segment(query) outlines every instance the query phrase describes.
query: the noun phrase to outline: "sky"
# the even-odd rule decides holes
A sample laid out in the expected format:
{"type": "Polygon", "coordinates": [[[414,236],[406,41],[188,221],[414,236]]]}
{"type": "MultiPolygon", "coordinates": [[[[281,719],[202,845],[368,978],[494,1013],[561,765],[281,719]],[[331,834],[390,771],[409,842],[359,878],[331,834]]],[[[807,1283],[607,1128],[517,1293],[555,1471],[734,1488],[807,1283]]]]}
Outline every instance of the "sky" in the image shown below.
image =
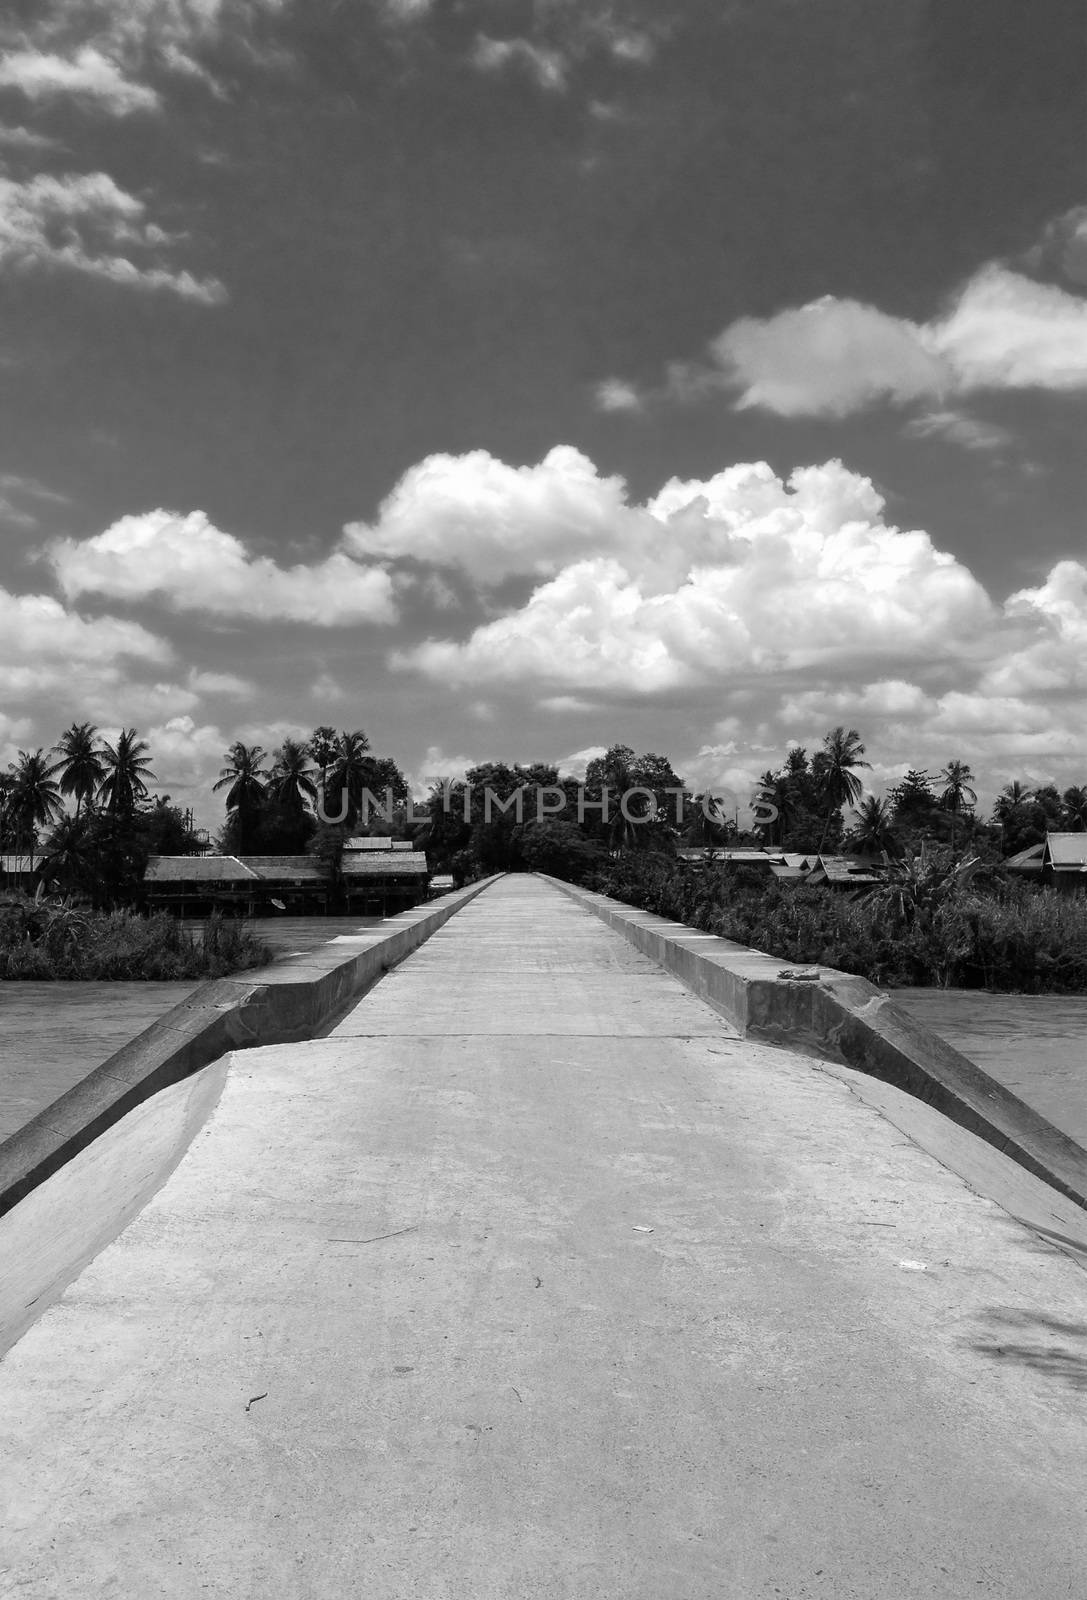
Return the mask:
{"type": "Polygon", "coordinates": [[[322,723],[363,730],[419,784],[482,760],[553,761],[572,774],[612,742],[666,754],[690,785],[747,797],[757,776],[838,724],[859,729],[879,793],[908,768],[969,762],[984,804],[1009,780],[1087,782],[1087,57],[1080,0],[234,0],[8,0],[0,20],[0,767],[79,721],[138,728],[153,750],[157,787],[213,825],[222,805],[209,791],[233,739],[273,747],[322,723]]]}

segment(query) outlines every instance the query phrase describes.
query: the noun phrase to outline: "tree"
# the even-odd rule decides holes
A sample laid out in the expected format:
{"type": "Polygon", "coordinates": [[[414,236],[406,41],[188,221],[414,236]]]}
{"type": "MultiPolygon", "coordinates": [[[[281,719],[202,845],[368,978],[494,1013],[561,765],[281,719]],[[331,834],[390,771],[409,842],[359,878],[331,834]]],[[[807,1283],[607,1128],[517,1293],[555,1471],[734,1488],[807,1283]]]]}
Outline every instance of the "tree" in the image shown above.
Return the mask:
{"type": "Polygon", "coordinates": [[[856,729],[845,730],[841,725],[828,732],[824,739],[817,779],[827,811],[823,837],[824,841],[834,813],[840,813],[844,805],[855,806],[862,793],[862,785],[856,771],[861,768],[869,768],[870,764],[864,759],[865,748],[856,729]]]}
{"type": "Polygon", "coordinates": [[[855,823],[848,837],[848,842],[864,853],[878,854],[882,852],[893,853],[896,847],[890,806],[887,800],[869,794],[853,812],[855,823]]]}
{"type": "Polygon", "coordinates": [[[156,777],[150,768],[149,747],[138,735],[135,728],[127,730],[122,727],[115,746],[103,741],[102,754],[105,771],[98,788],[98,798],[112,816],[131,818],[139,802],[147,797],[147,780],[156,777]]]}
{"type": "Polygon", "coordinates": [[[12,780],[9,792],[7,807],[18,850],[32,849],[36,841],[39,828],[52,825],[62,813],[63,807],[60,791],[54,779],[56,767],[49,764],[43,750],[39,749],[33,752],[19,751],[17,761],[11,766],[12,780]]]}
{"type": "MultiPolygon", "coordinates": [[[[347,809],[345,821],[352,826],[358,817],[364,788],[368,787],[371,765],[367,757],[371,742],[362,730],[341,733],[336,742],[335,755],[330,777],[330,786],[340,794],[336,807],[336,814],[343,810],[345,792],[347,809]]],[[[326,799],[326,811],[330,807],[326,799]]]]}
{"type": "Polygon", "coordinates": [[[285,738],[274,759],[268,791],[274,800],[288,810],[300,813],[304,810],[306,801],[316,802],[317,788],[314,782],[308,747],[295,739],[285,738]]]}
{"type": "Polygon", "coordinates": [[[309,755],[316,764],[320,789],[323,795],[327,781],[327,776],[337,757],[338,737],[335,729],[329,725],[321,725],[316,728],[307,743],[306,748],[309,755]]]}
{"type": "Polygon", "coordinates": [[[52,753],[59,757],[54,769],[61,774],[60,790],[63,795],[76,797],[76,817],[90,806],[106,775],[104,752],[98,742],[97,729],[90,723],[73,723],[62,735],[52,753]]]}
{"type": "Polygon", "coordinates": [[[1062,797],[1063,801],[1062,826],[1066,831],[1087,831],[1087,787],[1075,785],[1065,790],[1062,797]]]}
{"type": "Polygon", "coordinates": [[[226,764],[221,770],[219,779],[213,786],[213,791],[227,789],[225,800],[228,816],[228,827],[232,822],[237,834],[237,848],[242,853],[248,853],[266,792],[265,788],[269,774],[262,764],[266,758],[266,752],[258,745],[247,746],[241,741],[235,741],[225,755],[226,764]]]}
{"type": "Polygon", "coordinates": [[[951,847],[953,855],[955,850],[955,826],[958,816],[976,804],[977,796],[971,785],[974,776],[968,764],[952,759],[940,775],[944,787],[939,797],[941,806],[950,813],[952,818],[951,847]]]}

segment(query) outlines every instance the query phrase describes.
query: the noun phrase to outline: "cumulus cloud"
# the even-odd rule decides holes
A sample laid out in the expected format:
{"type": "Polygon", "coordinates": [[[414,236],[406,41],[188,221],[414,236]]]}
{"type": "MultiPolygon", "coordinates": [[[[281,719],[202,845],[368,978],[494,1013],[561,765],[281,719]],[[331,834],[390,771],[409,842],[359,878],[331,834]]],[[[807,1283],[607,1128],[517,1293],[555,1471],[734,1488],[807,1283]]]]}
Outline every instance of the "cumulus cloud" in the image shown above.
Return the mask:
{"type": "Polygon", "coordinates": [[[40,174],[20,183],[0,174],[0,266],[24,270],[42,268],[70,270],[142,290],[164,290],[205,305],[221,304],[227,293],[220,282],[161,265],[162,249],[172,243],[167,233],[147,218],[145,202],[121,189],[107,173],[52,175],[40,174]]]}
{"type": "Polygon", "coordinates": [[[1039,282],[992,262],[975,274],[956,294],[944,314],[923,324],[889,314],[864,302],[830,296],[762,318],[740,317],[711,342],[708,363],[673,364],[665,390],[672,398],[687,399],[715,390],[733,392],[737,409],[759,408],[784,416],[844,416],[880,402],[903,407],[921,403],[950,416],[954,399],[980,392],[1037,389],[1067,392],[1087,389],[1087,301],[1055,285],[1039,282]]]}
{"type": "Polygon", "coordinates": [[[122,517],[102,533],[84,541],[64,540],[52,544],[49,555],[66,597],[97,593],[130,602],[155,598],[178,611],[195,611],[219,617],[246,617],[258,620],[286,620],[329,626],[361,622],[387,623],[396,619],[392,579],[383,567],[362,565],[340,550],[316,564],[281,568],[268,557],[252,557],[238,538],[217,529],[200,510],[185,515],[161,510],[122,517]]]}
{"type": "Polygon", "coordinates": [[[1062,277],[1067,281],[1080,287],[1087,287],[1087,205],[1080,205],[1070,209],[1047,225],[1038,241],[1027,254],[1025,263],[1031,270],[1044,274],[1062,277]]]}
{"type": "Polygon", "coordinates": [[[128,79],[115,61],[92,46],[86,46],[68,56],[34,50],[11,51],[0,57],[0,88],[16,89],[33,102],[65,96],[92,102],[113,115],[126,116],[133,112],[156,110],[160,104],[158,95],[153,89],[128,79]]]}
{"type": "Polygon", "coordinates": [[[15,595],[0,587],[0,680],[4,685],[6,708],[76,701],[100,713],[131,692],[134,673],[155,672],[173,664],[173,651],[168,643],[135,622],[110,616],[84,617],[46,594],[15,595]]]}
{"type": "Polygon", "coordinates": [[[366,558],[408,558],[461,570],[484,583],[495,583],[515,573],[549,573],[580,554],[596,551],[623,535],[626,488],[621,478],[600,478],[592,461],[571,446],[556,446],[537,466],[511,467],[482,450],[459,456],[436,454],[409,469],[383,504],[374,523],[355,522],[345,528],[345,547],[366,558]]]}
{"type": "MultiPolygon", "coordinates": [[[[579,555],[537,588],[521,608],[476,629],[466,641],[431,640],[396,658],[444,681],[501,682],[530,680],[544,688],[645,694],[743,676],[802,673],[824,664],[839,675],[878,662],[957,653],[957,640],[987,623],[992,604],[969,572],[921,532],[903,532],[882,521],[883,501],[870,483],[835,462],[799,471],[785,484],[764,464],[732,468],[705,482],[670,481],[644,508],[627,504],[617,480],[600,480],[574,451],[568,459],[554,452],[546,461],[548,500],[532,502],[536,525],[526,537],[524,509],[508,505],[503,519],[494,500],[506,487],[520,493],[536,479],[485,464],[491,485],[490,530],[516,528],[522,557],[547,549],[552,564],[572,542],[579,555]],[[564,525],[546,534],[546,504],[562,504],[564,525]],[[560,498],[555,481],[566,463],[573,469],[560,498]]],[[[465,562],[481,560],[480,531],[471,524],[477,538],[458,547],[465,562]]]]}
{"type": "Polygon", "coordinates": [[[752,750],[844,721],[875,727],[901,747],[939,749],[984,763],[992,751],[1015,755],[1012,731],[1031,727],[1030,748],[1058,755],[1087,738],[1087,569],[1074,561],[1059,563],[1045,581],[997,603],[964,564],[922,532],[888,523],[884,501],[871,482],[834,461],[798,470],[784,482],[764,463],[740,464],[705,480],[671,480],[644,504],[632,504],[619,480],[600,478],[586,457],[568,449],[552,452],[539,467],[512,469],[481,453],[438,462],[438,494],[411,483],[404,522],[382,520],[366,536],[389,556],[407,549],[466,571],[534,574],[535,588],[465,636],[434,637],[392,653],[391,664],[462,693],[465,687],[566,709],[682,703],[688,716],[717,717],[720,743],[744,742],[734,768],[744,770],[752,750]]]}

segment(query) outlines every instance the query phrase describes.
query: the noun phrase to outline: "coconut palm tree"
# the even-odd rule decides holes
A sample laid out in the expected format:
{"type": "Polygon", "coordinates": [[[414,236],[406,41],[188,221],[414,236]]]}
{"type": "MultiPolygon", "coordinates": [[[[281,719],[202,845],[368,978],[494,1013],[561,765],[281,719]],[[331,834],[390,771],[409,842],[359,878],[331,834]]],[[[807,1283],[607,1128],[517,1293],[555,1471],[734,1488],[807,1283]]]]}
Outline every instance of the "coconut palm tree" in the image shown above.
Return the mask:
{"type": "Polygon", "coordinates": [[[60,790],[63,796],[74,796],[76,800],[76,816],[91,805],[106,773],[106,768],[103,751],[98,742],[97,729],[89,723],[79,724],[73,723],[62,735],[52,753],[59,757],[55,769],[60,775],[60,790]]]}
{"type": "Polygon", "coordinates": [[[241,741],[235,741],[224,755],[227,763],[221,770],[219,779],[213,786],[213,792],[227,788],[225,800],[228,813],[233,813],[237,821],[238,848],[244,853],[265,796],[270,773],[262,764],[266,759],[266,753],[260,745],[247,746],[241,741]]]}
{"type": "Polygon", "coordinates": [[[833,816],[845,805],[855,806],[863,792],[857,769],[871,767],[863,758],[865,749],[857,730],[838,726],[826,735],[823,742],[821,783],[823,800],[828,807],[821,845],[825,840],[833,816]]]}
{"type": "Polygon", "coordinates": [[[307,746],[296,740],[286,738],[275,756],[270,779],[270,794],[277,802],[293,812],[302,813],[305,801],[316,801],[317,791],[307,746]]]}
{"type": "Polygon", "coordinates": [[[148,744],[139,737],[136,728],[126,730],[122,727],[115,746],[103,741],[102,754],[105,771],[98,788],[98,798],[112,816],[132,817],[140,801],[147,797],[147,780],[156,778],[150,767],[148,744]]]}
{"type": "Polygon", "coordinates": [[[861,851],[866,853],[893,852],[895,844],[890,805],[886,799],[868,795],[853,812],[855,821],[851,836],[852,840],[861,851]]]}
{"type": "Polygon", "coordinates": [[[974,776],[968,764],[952,759],[940,775],[944,787],[939,797],[941,806],[950,813],[952,818],[951,849],[954,856],[956,840],[955,835],[958,816],[972,807],[977,802],[977,795],[971,785],[974,776]]]}
{"type": "Polygon", "coordinates": [[[370,741],[362,730],[341,733],[337,741],[335,759],[330,778],[331,787],[339,789],[342,795],[346,790],[347,802],[347,820],[353,825],[361,806],[362,792],[370,780],[374,761],[367,754],[370,748],[370,741]]]}
{"type": "Polygon", "coordinates": [[[44,751],[40,748],[34,752],[19,751],[17,760],[10,768],[12,780],[8,794],[7,809],[18,850],[33,848],[39,828],[52,825],[64,810],[59,787],[54,780],[57,768],[48,762],[44,751]]]}
{"type": "Polygon", "coordinates": [[[1070,831],[1087,831],[1087,787],[1074,785],[1064,791],[1062,798],[1064,815],[1062,819],[1070,831]]]}

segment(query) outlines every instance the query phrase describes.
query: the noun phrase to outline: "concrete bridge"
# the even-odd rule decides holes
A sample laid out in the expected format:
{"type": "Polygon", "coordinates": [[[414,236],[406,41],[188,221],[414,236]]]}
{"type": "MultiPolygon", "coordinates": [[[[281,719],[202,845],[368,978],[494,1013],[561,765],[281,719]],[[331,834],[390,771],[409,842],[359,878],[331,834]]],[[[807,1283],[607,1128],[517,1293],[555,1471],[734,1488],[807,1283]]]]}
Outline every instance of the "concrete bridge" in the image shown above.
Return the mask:
{"type": "Polygon", "coordinates": [[[186,1150],[173,1172],[0,1362],[0,1594],[34,1597],[260,1597],[264,1600],[755,1600],[1081,1596],[1087,1567],[1087,1216],[1075,1202],[917,1100],[842,1066],[749,1038],[585,906],[541,879],[510,877],[490,885],[374,986],[325,1038],[242,1051],[152,1096],[29,1192],[0,1223],[16,1289],[27,1260],[66,1259],[92,1211],[121,1211],[172,1145],[186,1150]]]}

